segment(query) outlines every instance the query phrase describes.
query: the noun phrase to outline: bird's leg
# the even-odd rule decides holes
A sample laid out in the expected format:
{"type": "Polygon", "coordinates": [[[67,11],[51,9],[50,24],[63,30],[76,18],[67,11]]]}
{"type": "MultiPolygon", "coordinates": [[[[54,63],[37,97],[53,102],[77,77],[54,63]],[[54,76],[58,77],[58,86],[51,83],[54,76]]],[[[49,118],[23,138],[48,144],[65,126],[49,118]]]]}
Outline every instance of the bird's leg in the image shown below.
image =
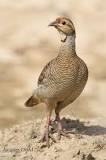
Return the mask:
{"type": "Polygon", "coordinates": [[[57,122],[57,127],[58,139],[60,140],[62,135],[63,136],[70,138],[68,137],[70,136],[66,134],[70,132],[68,132],[63,130],[62,124],[60,118],[58,111],[57,113],[55,109],[56,116],[56,119],[55,119],[57,122]]]}
{"type": "Polygon", "coordinates": [[[50,123],[50,119],[52,112],[52,108],[50,107],[48,107],[47,112],[48,112],[46,125],[44,134],[41,140],[42,142],[46,141],[48,149],[50,146],[50,141],[49,143],[50,137],[54,143],[55,142],[56,142],[52,135],[50,133],[49,129],[50,123]]]}

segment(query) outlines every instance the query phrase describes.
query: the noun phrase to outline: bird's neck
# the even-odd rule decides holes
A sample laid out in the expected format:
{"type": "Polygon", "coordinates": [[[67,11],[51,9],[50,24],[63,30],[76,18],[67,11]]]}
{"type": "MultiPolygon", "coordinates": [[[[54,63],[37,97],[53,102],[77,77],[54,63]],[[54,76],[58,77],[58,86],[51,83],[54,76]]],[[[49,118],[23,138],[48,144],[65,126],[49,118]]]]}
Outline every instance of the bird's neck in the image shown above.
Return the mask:
{"type": "MultiPolygon", "coordinates": [[[[75,55],[76,55],[75,46],[75,34],[73,34],[68,36],[62,35],[61,36],[61,43],[60,48],[59,55],[63,54],[72,56],[75,55]]],[[[62,32],[61,34],[63,34],[62,32]]]]}

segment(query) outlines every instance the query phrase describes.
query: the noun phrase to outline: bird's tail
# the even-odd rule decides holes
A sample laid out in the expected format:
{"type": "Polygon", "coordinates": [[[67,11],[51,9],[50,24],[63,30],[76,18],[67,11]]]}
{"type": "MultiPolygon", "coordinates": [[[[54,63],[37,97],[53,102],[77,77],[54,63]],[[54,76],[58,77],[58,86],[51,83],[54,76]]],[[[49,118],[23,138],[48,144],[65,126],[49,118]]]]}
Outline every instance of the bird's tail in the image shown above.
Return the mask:
{"type": "Polygon", "coordinates": [[[35,105],[39,104],[39,99],[36,97],[32,95],[25,103],[25,106],[28,107],[33,107],[35,105]]]}

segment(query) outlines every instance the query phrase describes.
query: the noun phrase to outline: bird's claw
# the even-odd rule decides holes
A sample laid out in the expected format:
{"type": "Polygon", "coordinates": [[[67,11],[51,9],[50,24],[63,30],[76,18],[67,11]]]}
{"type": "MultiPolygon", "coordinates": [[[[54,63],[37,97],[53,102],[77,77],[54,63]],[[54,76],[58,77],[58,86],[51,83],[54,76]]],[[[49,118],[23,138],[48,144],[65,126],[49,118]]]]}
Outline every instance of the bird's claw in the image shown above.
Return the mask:
{"type": "Polygon", "coordinates": [[[69,138],[71,137],[67,134],[71,133],[67,131],[62,130],[64,129],[60,129],[57,131],[58,135],[58,140],[62,139],[61,138],[61,136],[63,136],[69,138]]]}
{"type": "Polygon", "coordinates": [[[49,149],[50,145],[50,140],[51,138],[52,142],[56,143],[56,141],[52,134],[48,132],[50,131],[47,130],[42,137],[40,141],[41,142],[45,142],[46,140],[46,144],[49,149]]]}

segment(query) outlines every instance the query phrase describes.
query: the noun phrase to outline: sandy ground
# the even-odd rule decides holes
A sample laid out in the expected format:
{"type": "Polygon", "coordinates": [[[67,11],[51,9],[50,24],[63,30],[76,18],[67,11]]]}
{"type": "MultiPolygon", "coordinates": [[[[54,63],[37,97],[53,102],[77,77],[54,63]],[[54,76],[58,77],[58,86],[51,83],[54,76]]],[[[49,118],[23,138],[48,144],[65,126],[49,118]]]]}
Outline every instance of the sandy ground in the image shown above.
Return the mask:
{"type": "Polygon", "coordinates": [[[43,118],[42,120],[38,119],[35,121],[31,121],[18,125],[14,126],[13,128],[7,129],[0,131],[0,160],[65,160],[97,160],[106,160],[106,126],[102,125],[101,124],[101,120],[99,119],[89,121],[81,120],[77,120],[68,116],[67,117],[67,118],[62,117],[62,120],[61,120],[65,130],[71,131],[70,135],[69,133],[70,138],[62,137],[60,141],[57,138],[57,133],[53,132],[56,128],[56,124],[53,122],[50,128],[51,133],[52,133],[56,140],[56,144],[51,141],[50,142],[50,148],[47,148],[45,143],[43,143],[39,142],[41,136],[43,132],[45,123],[45,121],[43,118]]]}
{"type": "Polygon", "coordinates": [[[13,123],[14,124],[20,123],[25,120],[30,120],[40,118],[44,118],[45,112],[44,105],[41,105],[37,108],[27,110],[24,106],[24,103],[28,97],[32,94],[32,92],[36,87],[36,83],[39,75],[45,64],[55,57],[58,53],[60,42],[59,35],[55,29],[48,27],[48,24],[52,21],[58,16],[62,15],[66,15],[70,17],[75,25],[76,31],[76,51],[79,56],[84,60],[88,67],[89,71],[89,78],[86,86],[84,91],[80,97],[71,105],[62,111],[63,115],[68,114],[77,118],[91,118],[104,117],[105,119],[106,113],[106,47],[106,1],[104,0],[95,0],[91,0],[87,1],[83,0],[79,1],[75,0],[62,0],[62,4],[60,0],[45,0],[41,1],[33,0],[22,0],[18,1],[10,0],[0,0],[0,128],[12,127],[13,123]]]}

